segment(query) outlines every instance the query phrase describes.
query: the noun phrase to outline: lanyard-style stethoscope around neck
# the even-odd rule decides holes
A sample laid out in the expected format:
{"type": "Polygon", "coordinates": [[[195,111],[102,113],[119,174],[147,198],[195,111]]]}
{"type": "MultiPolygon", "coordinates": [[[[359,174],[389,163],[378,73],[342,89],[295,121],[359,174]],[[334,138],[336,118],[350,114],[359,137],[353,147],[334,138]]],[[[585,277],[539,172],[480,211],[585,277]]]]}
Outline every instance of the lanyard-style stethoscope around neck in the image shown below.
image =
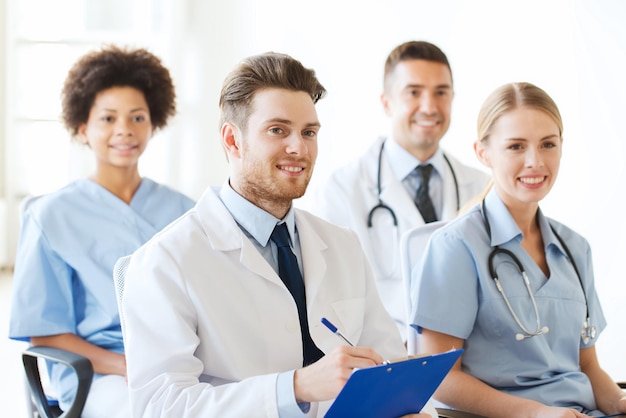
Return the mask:
{"type": "MultiPolygon", "coordinates": [[[[392,218],[394,227],[398,226],[397,218],[393,209],[382,201],[381,195],[382,191],[381,173],[382,159],[383,152],[386,140],[383,140],[380,149],[378,157],[377,176],[377,196],[378,202],[369,212],[367,218],[367,225],[370,229],[373,225],[373,216],[375,211],[379,209],[386,210],[392,218]]],[[[460,208],[460,195],[458,181],[456,174],[451,163],[445,154],[442,154],[452,174],[455,186],[456,195],[457,213],[460,208]]]]}
{"type": "MultiPolygon", "coordinates": [[[[488,266],[490,275],[494,281],[499,292],[502,296],[508,309],[516,323],[524,333],[517,333],[515,337],[517,341],[519,341],[539,335],[548,333],[550,329],[546,326],[541,326],[540,316],[536,301],[530,286],[529,280],[521,262],[518,257],[509,250],[495,246],[489,255],[488,260],[488,266]],[[494,263],[494,259],[497,254],[502,254],[508,256],[518,268],[522,276],[530,299],[532,303],[536,319],[536,327],[535,331],[528,330],[520,320],[512,307],[501,283],[497,275],[494,263]]],[[[586,309],[586,318],[582,326],[581,333],[581,339],[585,345],[592,339],[596,338],[596,327],[591,325],[588,302],[586,293],[579,270],[571,253],[568,247],[552,225],[549,226],[560,243],[568,257],[574,269],[583,293],[586,309]]],[[[491,241],[491,230],[485,205],[485,201],[483,198],[481,206],[482,215],[489,239],[491,241]]]]}

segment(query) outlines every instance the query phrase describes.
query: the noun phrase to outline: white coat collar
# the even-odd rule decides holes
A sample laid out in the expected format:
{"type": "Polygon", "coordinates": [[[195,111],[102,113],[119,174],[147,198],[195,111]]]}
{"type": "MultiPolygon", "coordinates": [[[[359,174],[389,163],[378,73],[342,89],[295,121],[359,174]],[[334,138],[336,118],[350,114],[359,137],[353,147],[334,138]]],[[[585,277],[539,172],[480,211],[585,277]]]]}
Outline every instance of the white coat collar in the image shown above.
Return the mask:
{"type": "MultiPolygon", "coordinates": [[[[213,249],[223,252],[240,250],[240,261],[245,268],[283,287],[284,285],[274,270],[265,260],[246,236],[218,196],[219,187],[209,187],[197,202],[196,208],[199,219],[206,237],[213,249]]],[[[329,247],[315,230],[309,219],[311,215],[295,208],[294,215],[300,243],[307,300],[307,304],[313,302],[327,271],[327,265],[324,253],[329,247]]]]}

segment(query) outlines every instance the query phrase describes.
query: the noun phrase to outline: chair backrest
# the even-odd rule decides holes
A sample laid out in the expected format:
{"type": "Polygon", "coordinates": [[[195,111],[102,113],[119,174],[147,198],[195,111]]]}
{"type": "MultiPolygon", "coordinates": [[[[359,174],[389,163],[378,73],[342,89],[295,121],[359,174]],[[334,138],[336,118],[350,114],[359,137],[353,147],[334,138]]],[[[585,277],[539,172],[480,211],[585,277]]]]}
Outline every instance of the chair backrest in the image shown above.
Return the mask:
{"type": "Polygon", "coordinates": [[[402,275],[406,297],[406,303],[407,309],[406,313],[407,333],[407,350],[409,355],[413,355],[417,354],[417,350],[419,331],[412,324],[412,320],[411,273],[413,268],[419,261],[429,240],[432,233],[436,230],[445,225],[448,221],[437,221],[418,226],[404,233],[401,238],[400,244],[402,275]]]}
{"type": "Polygon", "coordinates": [[[122,304],[125,282],[125,276],[126,270],[130,261],[132,254],[120,258],[115,264],[113,270],[113,278],[115,286],[116,296],[117,301],[118,305],[118,310],[120,318],[120,322],[122,329],[122,333],[124,333],[125,326],[123,313],[122,304]]]}

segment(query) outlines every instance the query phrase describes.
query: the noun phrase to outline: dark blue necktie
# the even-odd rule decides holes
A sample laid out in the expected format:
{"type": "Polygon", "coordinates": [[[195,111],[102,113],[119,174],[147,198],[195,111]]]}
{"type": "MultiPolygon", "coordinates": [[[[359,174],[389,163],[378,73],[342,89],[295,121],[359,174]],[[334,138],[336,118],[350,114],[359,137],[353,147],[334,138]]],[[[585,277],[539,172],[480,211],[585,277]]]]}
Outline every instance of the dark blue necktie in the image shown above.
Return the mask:
{"type": "Polygon", "coordinates": [[[276,225],[270,238],[277,246],[279,272],[280,277],[292,295],[296,303],[297,307],[301,331],[304,358],[303,365],[306,366],[320,359],[324,354],[315,344],[312,340],[309,332],[306,305],[305,285],[298,264],[297,259],[291,249],[289,243],[289,236],[286,223],[276,225]]]}
{"type": "Polygon", "coordinates": [[[420,185],[418,189],[414,201],[426,224],[437,220],[437,218],[433,204],[429,194],[429,182],[433,167],[430,163],[429,165],[420,165],[416,167],[417,172],[421,179],[420,185]]]}

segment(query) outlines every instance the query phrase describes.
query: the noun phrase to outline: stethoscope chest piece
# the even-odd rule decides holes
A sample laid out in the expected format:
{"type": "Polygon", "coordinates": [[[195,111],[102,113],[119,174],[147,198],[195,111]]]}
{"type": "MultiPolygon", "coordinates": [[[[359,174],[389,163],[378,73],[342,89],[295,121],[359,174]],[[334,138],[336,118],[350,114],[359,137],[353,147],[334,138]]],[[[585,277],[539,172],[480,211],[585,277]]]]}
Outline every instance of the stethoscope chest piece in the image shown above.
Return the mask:
{"type": "Polygon", "coordinates": [[[584,322],[581,331],[581,337],[582,341],[584,344],[588,344],[591,339],[595,339],[596,337],[597,331],[595,326],[591,324],[589,318],[587,318],[584,322]]]}
{"type": "MultiPolygon", "coordinates": [[[[515,254],[509,250],[495,246],[489,255],[488,260],[488,266],[489,272],[511,315],[516,323],[523,333],[516,333],[515,338],[518,341],[522,341],[528,338],[548,333],[550,328],[541,325],[540,315],[538,307],[530,285],[530,282],[521,262],[515,254]],[[533,308],[536,320],[536,327],[534,331],[530,331],[521,321],[512,306],[498,277],[494,260],[497,255],[505,256],[510,259],[511,263],[515,265],[521,274],[533,308]]],[[[595,339],[597,332],[596,327],[591,324],[589,313],[589,308],[586,294],[580,273],[572,255],[568,247],[553,227],[551,226],[552,231],[559,241],[573,266],[585,298],[586,314],[586,318],[581,329],[581,339],[584,344],[588,344],[591,339],[595,339]]],[[[482,214],[488,236],[491,237],[491,230],[485,206],[485,200],[483,199],[481,207],[482,214]]]]}

